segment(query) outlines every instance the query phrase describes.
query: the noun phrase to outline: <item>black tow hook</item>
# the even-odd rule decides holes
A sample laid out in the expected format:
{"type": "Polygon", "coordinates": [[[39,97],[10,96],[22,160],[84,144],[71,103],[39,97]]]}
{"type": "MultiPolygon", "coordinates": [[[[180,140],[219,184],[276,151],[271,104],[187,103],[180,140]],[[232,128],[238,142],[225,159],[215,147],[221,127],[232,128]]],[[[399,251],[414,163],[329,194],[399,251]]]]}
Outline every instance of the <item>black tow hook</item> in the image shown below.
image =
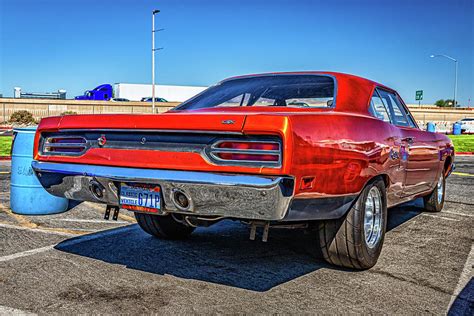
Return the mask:
{"type": "Polygon", "coordinates": [[[111,211],[113,211],[113,214],[112,219],[116,221],[118,218],[120,208],[118,206],[112,205],[107,205],[106,208],[105,212],[104,217],[105,220],[109,220],[111,211]]]}

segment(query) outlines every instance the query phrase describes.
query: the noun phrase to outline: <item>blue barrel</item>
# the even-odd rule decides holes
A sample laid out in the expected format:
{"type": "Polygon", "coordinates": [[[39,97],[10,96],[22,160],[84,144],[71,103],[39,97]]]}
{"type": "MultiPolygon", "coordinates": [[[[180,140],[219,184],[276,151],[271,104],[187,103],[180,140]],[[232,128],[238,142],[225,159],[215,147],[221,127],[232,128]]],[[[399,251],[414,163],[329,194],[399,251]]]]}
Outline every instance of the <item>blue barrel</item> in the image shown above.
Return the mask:
{"type": "Polygon", "coordinates": [[[17,128],[13,130],[14,134],[14,139],[12,151],[11,177],[10,198],[10,208],[15,213],[25,215],[44,215],[60,213],[68,210],[68,199],[56,197],[48,193],[41,185],[31,167],[33,152],[34,137],[36,131],[36,127],[27,127],[25,128],[17,128]]]}
{"type": "Polygon", "coordinates": [[[436,130],[435,124],[432,122],[428,122],[427,125],[427,131],[430,132],[435,132],[436,130]]]}
{"type": "Polygon", "coordinates": [[[453,135],[460,135],[461,133],[461,124],[457,122],[453,124],[453,135]]]}

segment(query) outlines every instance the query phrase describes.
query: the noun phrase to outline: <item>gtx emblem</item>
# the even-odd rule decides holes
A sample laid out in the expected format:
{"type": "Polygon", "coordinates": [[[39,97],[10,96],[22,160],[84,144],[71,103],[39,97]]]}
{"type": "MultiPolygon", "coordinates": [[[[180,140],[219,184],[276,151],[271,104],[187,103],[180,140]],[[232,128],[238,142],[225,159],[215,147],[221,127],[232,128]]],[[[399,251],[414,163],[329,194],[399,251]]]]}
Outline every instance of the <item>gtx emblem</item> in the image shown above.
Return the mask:
{"type": "Polygon", "coordinates": [[[234,121],[234,120],[224,120],[223,119],[222,124],[228,125],[236,123],[234,121]]]}

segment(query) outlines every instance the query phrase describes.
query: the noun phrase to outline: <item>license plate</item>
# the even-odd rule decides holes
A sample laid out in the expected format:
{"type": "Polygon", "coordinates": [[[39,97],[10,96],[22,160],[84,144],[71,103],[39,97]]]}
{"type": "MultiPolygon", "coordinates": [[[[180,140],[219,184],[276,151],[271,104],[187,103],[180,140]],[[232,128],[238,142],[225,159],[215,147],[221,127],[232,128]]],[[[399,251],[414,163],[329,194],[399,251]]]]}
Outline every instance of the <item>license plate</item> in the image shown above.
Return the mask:
{"type": "Polygon", "coordinates": [[[144,184],[133,184],[121,183],[120,190],[120,204],[122,208],[132,210],[156,213],[160,212],[161,206],[161,190],[159,186],[150,185],[144,184]]]}

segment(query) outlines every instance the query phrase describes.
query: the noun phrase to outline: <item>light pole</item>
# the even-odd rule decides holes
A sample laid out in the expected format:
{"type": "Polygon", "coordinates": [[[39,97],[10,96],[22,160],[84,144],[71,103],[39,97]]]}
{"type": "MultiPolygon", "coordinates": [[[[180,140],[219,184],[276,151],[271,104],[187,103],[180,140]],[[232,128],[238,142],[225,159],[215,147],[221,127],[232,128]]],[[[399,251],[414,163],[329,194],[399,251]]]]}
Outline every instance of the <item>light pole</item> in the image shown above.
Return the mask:
{"type": "Polygon", "coordinates": [[[155,32],[158,30],[155,30],[155,14],[159,13],[161,11],[159,10],[153,10],[152,13],[152,112],[154,115],[155,111],[155,51],[159,49],[155,49],[155,32]]]}
{"type": "Polygon", "coordinates": [[[457,89],[457,80],[458,62],[456,59],[444,54],[437,54],[435,55],[430,55],[431,58],[440,57],[444,57],[450,60],[454,61],[455,65],[455,77],[454,92],[454,96],[453,103],[454,107],[456,107],[457,89]]]}

